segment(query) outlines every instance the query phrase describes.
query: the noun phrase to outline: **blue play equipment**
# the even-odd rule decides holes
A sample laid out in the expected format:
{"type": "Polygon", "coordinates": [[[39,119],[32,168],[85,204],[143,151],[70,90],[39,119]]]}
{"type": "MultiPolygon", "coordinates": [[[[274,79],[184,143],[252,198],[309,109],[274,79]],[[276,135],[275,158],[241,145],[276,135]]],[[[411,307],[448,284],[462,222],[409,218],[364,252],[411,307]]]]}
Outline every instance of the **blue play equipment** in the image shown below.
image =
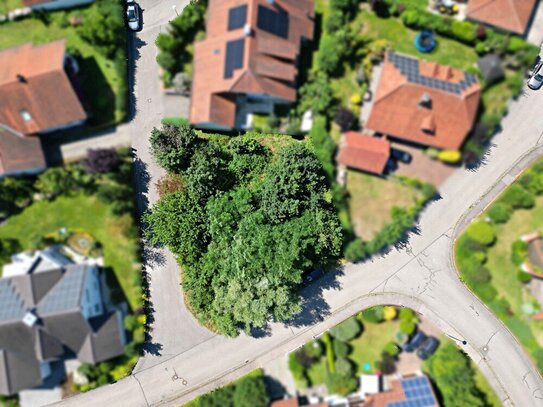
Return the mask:
{"type": "Polygon", "coordinates": [[[433,32],[428,30],[424,30],[417,34],[415,38],[414,43],[415,47],[421,52],[426,53],[431,52],[435,48],[436,44],[435,36],[433,32]]]}

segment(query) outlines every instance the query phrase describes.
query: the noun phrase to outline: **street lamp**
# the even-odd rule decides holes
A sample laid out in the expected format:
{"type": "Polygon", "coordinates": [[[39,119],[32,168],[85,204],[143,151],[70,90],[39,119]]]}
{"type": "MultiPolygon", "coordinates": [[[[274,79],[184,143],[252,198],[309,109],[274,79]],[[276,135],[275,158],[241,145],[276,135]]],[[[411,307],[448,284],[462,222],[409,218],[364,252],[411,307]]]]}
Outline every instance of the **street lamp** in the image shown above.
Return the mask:
{"type": "Polygon", "coordinates": [[[176,6],[177,5],[173,5],[172,8],[176,14],[178,16],[179,16],[176,6]]]}

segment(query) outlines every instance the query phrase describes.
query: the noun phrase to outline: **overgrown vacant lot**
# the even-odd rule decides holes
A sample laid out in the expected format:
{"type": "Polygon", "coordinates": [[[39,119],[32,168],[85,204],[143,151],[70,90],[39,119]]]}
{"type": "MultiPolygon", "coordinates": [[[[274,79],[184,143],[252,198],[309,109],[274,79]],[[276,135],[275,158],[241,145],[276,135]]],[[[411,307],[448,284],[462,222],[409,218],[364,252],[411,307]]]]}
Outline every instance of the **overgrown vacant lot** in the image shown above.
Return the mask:
{"type": "Polygon", "coordinates": [[[44,201],[36,202],[18,214],[11,216],[5,224],[0,227],[0,239],[10,238],[18,240],[24,250],[32,246],[32,239],[58,232],[62,227],[71,230],[81,230],[89,233],[103,245],[104,262],[106,267],[111,267],[127,298],[130,305],[134,308],[138,307],[139,301],[138,295],[139,289],[134,284],[134,274],[139,273],[137,258],[138,243],[136,238],[126,238],[126,233],[133,223],[129,215],[117,217],[110,214],[108,206],[93,197],[80,194],[72,196],[61,196],[52,201],[44,201]]]}
{"type": "Polygon", "coordinates": [[[366,240],[371,240],[377,232],[392,220],[391,210],[394,206],[398,207],[407,208],[411,207],[420,196],[419,192],[392,179],[388,180],[356,171],[349,170],[347,177],[347,189],[350,195],[349,202],[349,208],[351,217],[356,235],[366,240]]]}

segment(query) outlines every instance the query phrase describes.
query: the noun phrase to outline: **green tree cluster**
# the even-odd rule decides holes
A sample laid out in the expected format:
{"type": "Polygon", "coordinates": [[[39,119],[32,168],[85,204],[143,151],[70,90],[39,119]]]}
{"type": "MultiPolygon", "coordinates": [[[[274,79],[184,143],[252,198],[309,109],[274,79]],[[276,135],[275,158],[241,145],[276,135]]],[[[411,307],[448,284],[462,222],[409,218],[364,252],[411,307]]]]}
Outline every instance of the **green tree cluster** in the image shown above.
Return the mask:
{"type": "Polygon", "coordinates": [[[469,363],[469,359],[452,344],[446,344],[438,349],[434,356],[426,361],[425,365],[438,388],[443,398],[444,405],[450,407],[462,407],[466,406],[483,407],[487,405],[484,394],[478,389],[474,377],[474,372],[469,363]]]}
{"type": "Polygon", "coordinates": [[[261,370],[256,370],[228,385],[205,394],[186,404],[187,407],[267,407],[269,402],[263,374],[261,370]]]}
{"type": "Polygon", "coordinates": [[[326,178],[318,159],[304,143],[294,142],[279,150],[274,155],[253,136],[235,137],[226,142],[225,138],[213,137],[198,139],[189,127],[167,128],[178,136],[183,135],[183,142],[157,142],[165,132],[155,131],[151,141],[153,157],[170,171],[178,172],[185,187],[178,191],[165,195],[144,218],[147,226],[146,237],[154,244],[167,245],[177,257],[184,270],[182,282],[191,308],[197,316],[223,334],[235,336],[241,328],[248,332],[252,329],[265,326],[269,320],[287,320],[300,311],[300,304],[297,290],[303,272],[327,263],[339,255],[342,242],[341,226],[333,209],[326,199],[328,188],[326,178]]]}
{"type": "MultiPolygon", "coordinates": [[[[185,66],[192,66],[192,46],[198,33],[204,30],[204,19],[207,7],[207,0],[191,0],[189,4],[184,7],[180,15],[170,21],[169,25],[166,31],[160,33],[154,42],[159,50],[157,57],[157,62],[164,71],[163,75],[163,79],[167,86],[172,85],[172,82],[177,73],[184,72],[185,66]]],[[[189,77],[193,72],[185,72],[189,77]]]]}

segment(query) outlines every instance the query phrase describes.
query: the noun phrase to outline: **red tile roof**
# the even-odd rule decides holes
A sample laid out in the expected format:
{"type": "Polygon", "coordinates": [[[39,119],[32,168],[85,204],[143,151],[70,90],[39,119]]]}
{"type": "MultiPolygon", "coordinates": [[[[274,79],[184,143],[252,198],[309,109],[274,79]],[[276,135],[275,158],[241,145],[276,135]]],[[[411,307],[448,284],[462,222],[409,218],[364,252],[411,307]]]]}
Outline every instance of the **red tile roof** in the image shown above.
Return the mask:
{"type": "Polygon", "coordinates": [[[36,46],[29,43],[24,45],[0,51],[0,122],[24,134],[40,133],[49,129],[86,119],[86,115],[64,69],[65,41],[58,41],[36,46]],[[25,110],[29,114],[30,120],[24,121],[22,114],[25,110]]]}
{"type": "Polygon", "coordinates": [[[265,0],[209,0],[206,25],[206,39],[195,43],[194,50],[193,80],[191,93],[190,122],[194,124],[213,122],[228,127],[235,127],[235,94],[266,94],[288,101],[294,101],[296,97],[296,89],[295,84],[297,73],[296,63],[302,38],[313,38],[314,0],[275,0],[273,4],[265,0]],[[288,37],[283,38],[258,28],[258,10],[260,6],[275,11],[284,11],[288,13],[288,37]],[[226,60],[227,42],[242,40],[244,49],[240,68],[234,70],[231,78],[225,78],[224,72],[226,60]],[[243,5],[247,5],[247,16],[245,21],[251,29],[251,35],[245,35],[244,26],[228,31],[229,9],[243,5]],[[219,102],[227,107],[227,112],[216,113],[216,94],[221,96],[219,102]]]}
{"type": "Polygon", "coordinates": [[[477,113],[481,92],[481,88],[475,75],[449,67],[390,52],[386,56],[371,112],[366,124],[367,128],[411,142],[443,149],[459,149],[471,129],[477,113]]]}
{"type": "Polygon", "coordinates": [[[13,131],[12,130],[0,125],[0,175],[10,174],[14,174],[26,171],[40,170],[46,167],[44,156],[39,138],[35,136],[24,136],[13,131]]]}
{"type": "Polygon", "coordinates": [[[467,16],[471,19],[479,21],[502,29],[508,31],[520,34],[524,34],[526,30],[537,0],[470,0],[467,9],[467,16]]]}
{"type": "Polygon", "coordinates": [[[385,168],[387,162],[390,156],[390,143],[386,139],[374,137],[353,131],[344,133],[337,158],[337,162],[341,165],[375,174],[382,174],[385,168]]]}
{"type": "MultiPolygon", "coordinates": [[[[406,395],[404,391],[404,387],[406,383],[415,380],[419,381],[422,380],[425,390],[429,392],[428,398],[431,394],[432,404],[424,404],[430,407],[439,407],[438,403],[431,385],[428,378],[424,376],[419,377],[414,377],[391,381],[390,384],[391,388],[389,390],[368,396],[364,402],[363,407],[385,407],[389,406],[389,403],[411,400],[419,400],[423,396],[416,393],[414,394],[408,387],[407,392],[411,391],[411,395],[406,395]]],[[[418,386],[419,392],[421,387],[422,386],[418,386]]]]}

